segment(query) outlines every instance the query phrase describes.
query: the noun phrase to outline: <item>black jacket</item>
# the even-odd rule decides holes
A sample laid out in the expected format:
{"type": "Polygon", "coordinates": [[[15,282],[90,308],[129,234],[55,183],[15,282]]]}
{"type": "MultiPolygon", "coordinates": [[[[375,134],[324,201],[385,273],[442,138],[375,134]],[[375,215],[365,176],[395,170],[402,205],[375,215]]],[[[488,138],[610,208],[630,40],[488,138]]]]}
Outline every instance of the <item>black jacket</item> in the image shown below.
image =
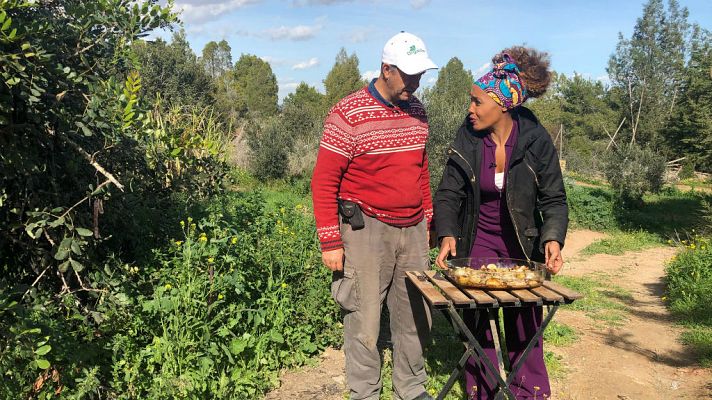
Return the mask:
{"type": "MultiPolygon", "coordinates": [[[[568,226],[568,210],[564,186],[556,149],[548,133],[531,111],[519,106],[512,114],[518,120],[519,131],[518,140],[510,158],[506,182],[506,201],[521,248],[528,258],[543,262],[544,242],[554,240],[563,246],[568,226]]],[[[442,179],[434,198],[434,221],[438,237],[453,236],[457,239],[457,257],[468,257],[474,240],[479,213],[480,195],[478,182],[482,157],[482,137],[487,133],[474,131],[466,118],[448,152],[448,158],[442,179]]]]}

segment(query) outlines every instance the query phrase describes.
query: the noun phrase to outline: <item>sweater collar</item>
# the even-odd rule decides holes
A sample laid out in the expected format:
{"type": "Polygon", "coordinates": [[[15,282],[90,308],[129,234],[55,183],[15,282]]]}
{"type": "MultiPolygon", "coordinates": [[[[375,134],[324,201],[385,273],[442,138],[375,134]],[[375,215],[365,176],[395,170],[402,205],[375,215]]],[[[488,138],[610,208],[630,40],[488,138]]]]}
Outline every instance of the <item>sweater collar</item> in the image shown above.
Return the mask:
{"type": "MultiPolygon", "coordinates": [[[[377,77],[371,80],[368,86],[368,90],[369,94],[373,97],[380,103],[390,108],[394,108],[396,106],[385,99],[378,91],[375,87],[375,82],[377,81],[377,77]]],[[[402,109],[406,109],[410,107],[410,101],[398,101],[398,107],[402,109]]]]}

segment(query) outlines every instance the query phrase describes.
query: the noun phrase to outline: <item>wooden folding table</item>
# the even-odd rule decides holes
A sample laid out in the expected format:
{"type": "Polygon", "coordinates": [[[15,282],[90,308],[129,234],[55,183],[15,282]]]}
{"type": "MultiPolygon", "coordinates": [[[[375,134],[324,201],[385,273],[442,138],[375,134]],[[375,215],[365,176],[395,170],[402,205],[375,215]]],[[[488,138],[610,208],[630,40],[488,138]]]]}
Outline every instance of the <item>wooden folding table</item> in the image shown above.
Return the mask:
{"type": "Polygon", "coordinates": [[[485,373],[489,373],[496,380],[499,390],[495,399],[516,398],[509,387],[513,379],[551,320],[561,304],[568,304],[582,297],[582,295],[555,282],[545,281],[541,287],[525,289],[493,290],[480,290],[460,287],[438,271],[411,271],[407,273],[408,279],[419,291],[432,308],[441,311],[448,318],[456,332],[466,340],[466,349],[444,387],[438,394],[437,399],[442,400],[449,392],[462,372],[469,357],[474,357],[482,366],[485,373]],[[498,308],[533,306],[547,306],[548,312],[541,325],[521,355],[512,365],[508,375],[504,370],[502,351],[496,324],[498,308]],[[499,366],[499,371],[485,354],[483,349],[463,320],[459,312],[468,309],[475,309],[488,315],[499,366]]]}

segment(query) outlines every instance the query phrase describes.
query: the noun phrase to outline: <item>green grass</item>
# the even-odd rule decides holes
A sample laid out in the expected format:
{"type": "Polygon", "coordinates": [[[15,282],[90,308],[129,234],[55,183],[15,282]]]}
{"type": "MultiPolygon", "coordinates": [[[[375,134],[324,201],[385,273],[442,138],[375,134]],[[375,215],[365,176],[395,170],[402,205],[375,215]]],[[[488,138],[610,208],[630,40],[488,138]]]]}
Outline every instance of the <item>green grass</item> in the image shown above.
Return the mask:
{"type": "Polygon", "coordinates": [[[544,333],[544,340],[547,345],[551,345],[559,347],[566,346],[576,342],[578,336],[575,330],[567,325],[558,322],[553,319],[548,326],[544,333]]]}
{"type": "Polygon", "coordinates": [[[597,274],[592,274],[582,277],[556,276],[554,280],[584,295],[583,298],[565,307],[570,310],[581,311],[593,319],[602,322],[607,326],[621,326],[627,319],[626,315],[628,308],[625,303],[632,301],[631,293],[611,283],[607,277],[597,274]]]}
{"type": "Polygon", "coordinates": [[[603,254],[616,255],[621,255],[629,251],[638,251],[661,245],[661,238],[657,235],[641,230],[631,232],[617,231],[610,232],[608,237],[594,242],[582,250],[580,254],[585,255],[603,254]]]}
{"type": "Polygon", "coordinates": [[[701,365],[707,368],[712,368],[712,326],[701,324],[690,324],[685,332],[681,336],[681,341],[685,344],[691,347],[692,351],[696,354],[701,365]]]}
{"type": "Polygon", "coordinates": [[[548,374],[551,379],[561,379],[565,377],[567,373],[567,370],[563,362],[563,358],[550,351],[545,350],[544,355],[544,359],[548,374]]]}

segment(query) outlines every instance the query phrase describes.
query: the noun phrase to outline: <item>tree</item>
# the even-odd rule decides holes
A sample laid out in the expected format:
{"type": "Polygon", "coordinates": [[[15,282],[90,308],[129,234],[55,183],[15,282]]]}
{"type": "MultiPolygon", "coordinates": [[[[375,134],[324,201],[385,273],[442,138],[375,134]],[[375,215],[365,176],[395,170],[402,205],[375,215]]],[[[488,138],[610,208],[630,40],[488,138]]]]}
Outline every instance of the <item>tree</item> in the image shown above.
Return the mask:
{"type": "Polygon", "coordinates": [[[185,36],[185,32],[181,30],[173,35],[171,44],[159,38],[152,42],[138,41],[134,44],[133,49],[140,64],[141,74],[143,84],[141,94],[150,97],[160,94],[166,105],[177,104],[211,104],[213,88],[212,78],[201,65],[189,45],[185,36]]]}
{"type": "Polygon", "coordinates": [[[446,159],[445,151],[454,138],[456,133],[467,113],[473,79],[470,70],[465,70],[462,63],[458,58],[454,57],[439,71],[438,78],[434,86],[424,90],[422,95],[428,114],[430,129],[429,139],[427,145],[431,178],[431,185],[434,189],[439,183],[446,159]]]}
{"type": "Polygon", "coordinates": [[[349,56],[343,47],[336,56],[334,65],[323,82],[325,87],[326,93],[325,99],[327,108],[331,107],[348,94],[355,92],[366,84],[361,77],[359,69],[359,60],[355,53],[349,56]]]}
{"type": "Polygon", "coordinates": [[[682,86],[683,90],[680,100],[676,105],[668,129],[666,138],[671,147],[677,150],[677,155],[685,155],[700,170],[712,173],[712,34],[707,31],[698,31],[692,43],[691,56],[686,69],[686,77],[682,86]]]}
{"type": "Polygon", "coordinates": [[[241,114],[248,113],[261,116],[272,116],[277,114],[278,108],[277,102],[278,98],[278,89],[276,77],[272,71],[270,64],[254,55],[243,54],[237,62],[233,71],[233,76],[236,93],[239,100],[239,106],[241,114]]]}
{"type": "Polygon", "coordinates": [[[667,11],[663,4],[663,0],[649,0],[644,7],[643,14],[637,21],[631,39],[626,39],[620,33],[616,52],[611,56],[607,70],[612,82],[612,88],[622,116],[626,118],[630,141],[659,145],[661,140],[661,131],[670,117],[675,104],[680,97],[679,87],[683,80],[685,60],[689,50],[686,40],[690,34],[690,26],[687,21],[688,13],[686,8],[680,8],[677,0],[669,0],[667,11]]]}
{"type": "Polygon", "coordinates": [[[232,61],[231,48],[225,39],[218,42],[212,41],[207,43],[203,49],[201,61],[208,74],[214,79],[216,79],[224,73],[232,68],[232,61]]]}
{"type": "Polygon", "coordinates": [[[282,115],[284,128],[288,135],[294,139],[293,146],[289,159],[290,172],[294,174],[301,174],[310,172],[313,168],[315,162],[324,120],[327,111],[324,105],[324,96],[313,87],[303,82],[297,88],[295,92],[288,95],[283,102],[282,115]]]}

